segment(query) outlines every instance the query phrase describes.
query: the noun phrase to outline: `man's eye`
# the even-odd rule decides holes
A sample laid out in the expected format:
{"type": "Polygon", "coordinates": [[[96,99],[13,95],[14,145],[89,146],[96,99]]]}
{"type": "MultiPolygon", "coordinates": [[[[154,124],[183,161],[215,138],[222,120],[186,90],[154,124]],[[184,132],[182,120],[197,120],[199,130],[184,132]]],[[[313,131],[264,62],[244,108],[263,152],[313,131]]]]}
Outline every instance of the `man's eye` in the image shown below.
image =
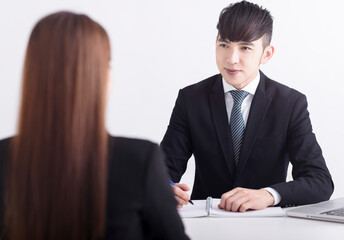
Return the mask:
{"type": "Polygon", "coordinates": [[[227,47],[227,45],[222,43],[223,44],[219,44],[220,47],[227,47]]]}
{"type": "Polygon", "coordinates": [[[251,49],[248,47],[242,47],[241,49],[245,51],[247,51],[251,49]]]}

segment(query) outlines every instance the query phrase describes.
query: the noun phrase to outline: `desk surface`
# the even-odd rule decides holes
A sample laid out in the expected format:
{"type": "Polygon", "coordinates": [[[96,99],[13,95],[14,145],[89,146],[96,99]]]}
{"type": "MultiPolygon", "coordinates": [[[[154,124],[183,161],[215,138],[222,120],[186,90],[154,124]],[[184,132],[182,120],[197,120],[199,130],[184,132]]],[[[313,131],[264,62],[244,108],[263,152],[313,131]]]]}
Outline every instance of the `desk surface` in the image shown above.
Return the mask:
{"type": "Polygon", "coordinates": [[[306,240],[328,239],[335,240],[343,240],[344,232],[344,223],[337,223],[313,220],[285,217],[255,218],[206,218],[184,218],[183,221],[185,226],[186,232],[191,239],[198,240],[207,240],[214,239],[219,240],[223,239],[240,240],[264,239],[265,240],[295,240],[299,239],[306,240]]]}

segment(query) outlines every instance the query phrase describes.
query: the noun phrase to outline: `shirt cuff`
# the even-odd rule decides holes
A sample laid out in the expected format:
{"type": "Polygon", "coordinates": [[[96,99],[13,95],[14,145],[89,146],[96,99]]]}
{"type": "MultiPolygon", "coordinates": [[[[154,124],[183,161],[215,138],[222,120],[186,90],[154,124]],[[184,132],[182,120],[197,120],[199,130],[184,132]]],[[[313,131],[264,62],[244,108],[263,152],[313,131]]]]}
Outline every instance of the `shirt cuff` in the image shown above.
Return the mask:
{"type": "Polygon", "coordinates": [[[265,187],[267,188],[262,188],[265,189],[267,191],[273,196],[274,200],[274,204],[273,204],[274,206],[280,203],[281,199],[281,197],[279,193],[274,189],[269,187],[265,187]]]}

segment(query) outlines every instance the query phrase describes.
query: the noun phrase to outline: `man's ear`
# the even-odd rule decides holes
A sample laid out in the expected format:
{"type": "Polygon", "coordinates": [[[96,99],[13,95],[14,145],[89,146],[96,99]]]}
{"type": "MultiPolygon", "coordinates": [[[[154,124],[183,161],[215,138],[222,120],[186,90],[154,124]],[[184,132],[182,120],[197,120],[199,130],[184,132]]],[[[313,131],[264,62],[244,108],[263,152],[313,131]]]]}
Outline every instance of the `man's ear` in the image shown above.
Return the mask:
{"type": "Polygon", "coordinates": [[[274,53],[274,47],[272,45],[268,45],[270,46],[265,47],[260,63],[263,64],[267,63],[272,57],[274,53]]]}

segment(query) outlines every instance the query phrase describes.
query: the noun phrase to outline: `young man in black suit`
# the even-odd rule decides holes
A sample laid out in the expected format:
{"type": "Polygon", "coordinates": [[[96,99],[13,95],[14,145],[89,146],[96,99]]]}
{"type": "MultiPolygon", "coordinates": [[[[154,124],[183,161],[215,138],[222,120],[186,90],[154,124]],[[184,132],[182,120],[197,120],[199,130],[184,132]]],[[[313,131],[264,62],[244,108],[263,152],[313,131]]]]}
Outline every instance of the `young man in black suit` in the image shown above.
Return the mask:
{"type": "Polygon", "coordinates": [[[259,70],[261,64],[267,63],[273,55],[274,47],[270,45],[273,21],[269,11],[250,2],[242,1],[228,6],[221,12],[218,24],[218,34],[216,42],[216,61],[220,73],[180,90],[176,102],[167,131],[161,145],[167,156],[167,164],[171,179],[179,184],[173,188],[180,207],[191,198],[185,191],[190,190],[186,185],[178,183],[185,170],[189,158],[194,154],[196,165],[195,179],[191,199],[204,199],[209,196],[221,198],[220,208],[230,211],[245,211],[249,209],[261,209],[274,205],[296,205],[313,203],[329,199],[333,191],[334,186],[319,145],[313,132],[309,116],[306,97],[299,92],[270,79],[259,70]],[[290,161],[293,166],[293,181],[286,182],[287,169],[290,161]]]}

